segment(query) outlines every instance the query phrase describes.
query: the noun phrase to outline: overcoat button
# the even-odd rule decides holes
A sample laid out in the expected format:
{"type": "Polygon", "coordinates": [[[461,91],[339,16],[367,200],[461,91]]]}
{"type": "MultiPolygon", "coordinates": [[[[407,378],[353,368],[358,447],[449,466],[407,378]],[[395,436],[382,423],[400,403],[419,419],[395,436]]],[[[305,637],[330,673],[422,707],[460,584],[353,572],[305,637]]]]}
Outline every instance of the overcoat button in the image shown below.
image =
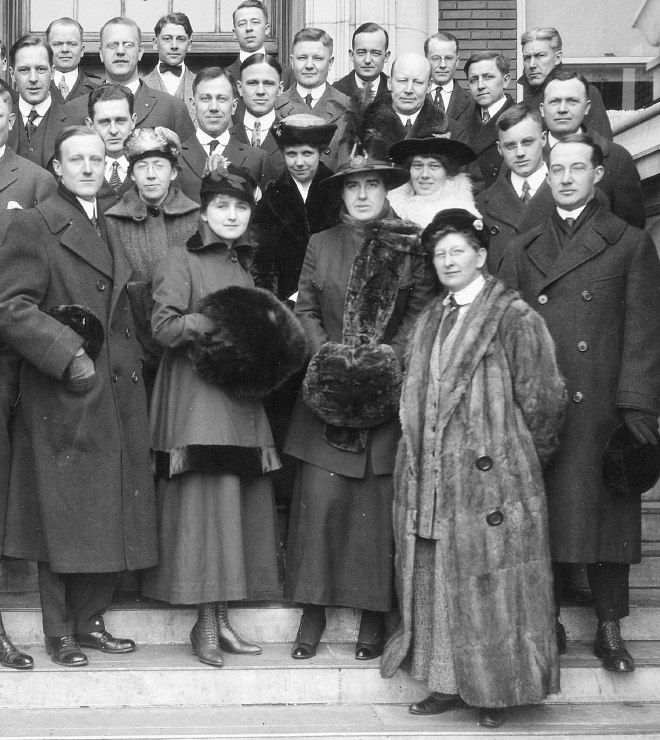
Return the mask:
{"type": "Polygon", "coordinates": [[[113,334],[113,329],[109,329],[109,332],[108,332],[111,337],[113,334]]]}
{"type": "Polygon", "coordinates": [[[475,464],[477,468],[482,471],[486,471],[490,470],[493,466],[493,461],[491,457],[487,456],[482,456],[477,459],[475,464]]]}
{"type": "Polygon", "coordinates": [[[119,377],[117,373],[118,372],[113,372],[112,377],[113,382],[118,382],[119,377]]]}
{"type": "Polygon", "coordinates": [[[487,515],[486,520],[488,525],[493,527],[499,525],[503,522],[504,518],[503,514],[500,510],[495,510],[487,515]]]}
{"type": "Polygon", "coordinates": [[[499,232],[499,227],[495,225],[490,228],[490,233],[493,235],[497,235],[499,232]]]}
{"type": "Polygon", "coordinates": [[[327,148],[324,153],[327,155],[329,155],[331,153],[331,149],[329,148],[327,148]]]}
{"type": "Polygon", "coordinates": [[[586,301],[590,301],[592,298],[592,294],[588,291],[584,290],[581,295],[582,299],[586,301]]]}
{"type": "Polygon", "coordinates": [[[129,339],[131,336],[131,331],[130,327],[127,327],[125,331],[126,338],[129,339]]]}
{"type": "Polygon", "coordinates": [[[139,379],[138,374],[135,372],[133,372],[132,377],[132,379],[134,383],[138,383],[139,379]]]}
{"type": "Polygon", "coordinates": [[[573,398],[574,402],[579,403],[584,399],[584,394],[578,391],[573,396],[573,398]]]}
{"type": "Polygon", "coordinates": [[[588,348],[588,343],[584,341],[579,341],[577,347],[580,352],[585,352],[588,348]]]}
{"type": "Polygon", "coordinates": [[[544,305],[548,302],[548,296],[544,294],[540,294],[537,299],[539,304],[544,305]]]}
{"type": "Polygon", "coordinates": [[[104,291],[106,287],[106,285],[104,281],[100,279],[99,279],[96,285],[97,285],[97,289],[100,291],[104,291]]]}

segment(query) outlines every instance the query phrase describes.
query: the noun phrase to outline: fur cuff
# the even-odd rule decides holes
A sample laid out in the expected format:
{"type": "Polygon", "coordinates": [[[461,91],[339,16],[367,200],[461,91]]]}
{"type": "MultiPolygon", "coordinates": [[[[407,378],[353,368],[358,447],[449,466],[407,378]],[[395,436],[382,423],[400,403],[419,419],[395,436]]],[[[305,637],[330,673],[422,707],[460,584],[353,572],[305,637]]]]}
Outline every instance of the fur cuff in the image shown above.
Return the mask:
{"type": "Polygon", "coordinates": [[[76,304],[55,306],[46,311],[49,315],[70,328],[83,338],[84,342],[83,347],[85,351],[94,362],[98,356],[105,338],[104,328],[101,321],[92,310],[85,306],[76,304]]]}

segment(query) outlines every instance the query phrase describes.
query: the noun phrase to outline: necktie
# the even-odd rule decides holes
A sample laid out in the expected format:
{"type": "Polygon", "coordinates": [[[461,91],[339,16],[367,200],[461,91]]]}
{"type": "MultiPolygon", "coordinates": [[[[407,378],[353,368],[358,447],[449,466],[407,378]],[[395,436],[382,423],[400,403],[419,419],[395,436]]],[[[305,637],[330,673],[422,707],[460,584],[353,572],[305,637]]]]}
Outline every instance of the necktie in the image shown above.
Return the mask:
{"type": "Polygon", "coordinates": [[[531,194],[531,189],[527,180],[525,180],[522,186],[522,190],[520,198],[523,204],[525,205],[530,202],[532,197],[531,194]]]}
{"type": "Polygon", "coordinates": [[[30,140],[34,134],[37,128],[35,121],[39,116],[38,112],[37,112],[35,107],[32,108],[28,116],[27,122],[25,127],[28,140],[30,140]]]}
{"type": "Polygon", "coordinates": [[[404,126],[405,129],[408,130],[412,127],[412,123],[410,118],[407,118],[405,123],[404,126]]]}
{"type": "Polygon", "coordinates": [[[570,228],[572,229],[575,223],[576,219],[572,217],[567,217],[565,220],[566,225],[570,228]]]}
{"type": "Polygon", "coordinates": [[[488,109],[484,109],[482,113],[482,119],[484,124],[488,123],[490,121],[491,117],[488,111],[488,109]]]}
{"type": "Polygon", "coordinates": [[[112,170],[111,175],[109,181],[110,186],[112,187],[116,194],[118,194],[120,187],[121,189],[122,181],[118,172],[118,162],[114,161],[112,165],[112,170]]]}
{"type": "Polygon", "coordinates": [[[165,63],[160,63],[159,68],[160,73],[163,74],[169,72],[178,77],[181,77],[182,73],[182,65],[169,65],[165,63]]]}
{"type": "Polygon", "coordinates": [[[449,297],[448,303],[445,308],[445,312],[440,330],[440,339],[441,347],[445,342],[447,337],[451,330],[455,326],[458,316],[458,306],[452,293],[449,297]]]}
{"type": "Polygon", "coordinates": [[[443,110],[445,110],[444,102],[442,96],[442,86],[436,87],[434,104],[443,110]]]}
{"type": "Polygon", "coordinates": [[[253,129],[251,141],[251,145],[254,147],[260,147],[261,141],[261,124],[259,121],[255,121],[253,125],[253,129]]]}
{"type": "Polygon", "coordinates": [[[364,91],[364,95],[363,99],[365,104],[369,104],[373,100],[374,96],[374,91],[372,82],[365,83],[364,91]]]}
{"type": "Polygon", "coordinates": [[[90,221],[94,227],[98,235],[101,236],[101,232],[99,226],[96,215],[96,213],[94,213],[90,219],[90,221]]]}
{"type": "Polygon", "coordinates": [[[219,141],[216,139],[212,139],[210,143],[209,144],[209,151],[210,155],[212,155],[219,144],[219,141]]]}
{"type": "Polygon", "coordinates": [[[70,89],[66,82],[64,75],[63,77],[62,75],[59,85],[60,94],[61,93],[63,98],[66,99],[70,91],[70,89]]]}
{"type": "Polygon", "coordinates": [[[311,108],[313,107],[313,99],[311,93],[310,93],[305,96],[305,102],[308,107],[311,108]]]}

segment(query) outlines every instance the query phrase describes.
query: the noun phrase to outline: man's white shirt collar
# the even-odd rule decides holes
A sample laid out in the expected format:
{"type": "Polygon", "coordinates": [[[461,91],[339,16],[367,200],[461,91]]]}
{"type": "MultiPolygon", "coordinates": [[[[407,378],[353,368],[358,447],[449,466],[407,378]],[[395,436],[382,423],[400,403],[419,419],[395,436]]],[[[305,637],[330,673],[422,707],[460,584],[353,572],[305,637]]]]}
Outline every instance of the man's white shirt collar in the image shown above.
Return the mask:
{"type": "MultiPolygon", "coordinates": [[[[489,115],[491,119],[503,108],[507,101],[506,95],[502,97],[502,98],[491,105],[487,108],[489,115]]],[[[480,110],[483,118],[483,113],[484,109],[480,106],[480,110]]]]}
{"type": "Polygon", "coordinates": [[[562,220],[566,220],[566,218],[572,218],[577,220],[581,214],[588,204],[588,203],[572,211],[568,211],[557,206],[557,210],[558,214],[562,220]]]}
{"type": "Polygon", "coordinates": [[[530,190],[531,197],[533,197],[538,189],[546,179],[547,173],[547,165],[543,162],[541,167],[537,171],[526,177],[521,176],[512,171],[510,174],[511,176],[511,183],[517,195],[520,197],[522,196],[523,183],[527,180],[530,190]]]}
{"type": "Polygon", "coordinates": [[[241,63],[254,54],[259,54],[268,55],[264,45],[260,50],[253,51],[247,51],[239,50],[239,58],[241,63]]]}
{"type": "Polygon", "coordinates": [[[1,159],[3,155],[4,156],[5,151],[6,147],[6,145],[2,145],[1,147],[0,145],[0,157],[1,159]]]}
{"type": "Polygon", "coordinates": [[[219,142],[219,146],[215,149],[215,153],[223,154],[222,153],[230,140],[229,130],[227,129],[220,135],[217,137],[213,137],[204,132],[201,128],[198,128],[196,134],[197,138],[204,148],[207,154],[209,153],[210,145],[211,141],[216,140],[219,142]]]}
{"type": "Polygon", "coordinates": [[[19,99],[19,110],[23,119],[27,120],[28,117],[33,107],[35,108],[39,117],[35,122],[36,126],[40,122],[39,119],[46,115],[51,105],[52,101],[50,94],[45,100],[35,106],[24,100],[21,96],[19,99]]]}
{"type": "Polygon", "coordinates": [[[105,178],[108,182],[112,174],[113,163],[117,161],[118,167],[118,173],[121,180],[124,181],[128,171],[128,159],[123,155],[115,159],[106,155],[105,172],[105,178]]]}
{"type": "Polygon", "coordinates": [[[321,98],[325,91],[327,86],[327,82],[323,82],[322,84],[317,87],[310,89],[304,87],[297,83],[296,84],[296,88],[299,95],[304,100],[307,95],[311,93],[312,97],[313,103],[315,103],[321,98]]]}
{"type": "Polygon", "coordinates": [[[450,293],[443,301],[443,305],[447,306],[452,295],[459,308],[471,304],[485,285],[485,278],[481,273],[472,283],[460,290],[454,293],[450,293]]]}
{"type": "Polygon", "coordinates": [[[95,217],[97,212],[96,205],[96,198],[91,202],[75,196],[84,209],[87,216],[90,220],[95,217]]]}
{"type": "Polygon", "coordinates": [[[276,115],[274,109],[270,112],[261,117],[256,117],[246,109],[243,122],[244,126],[247,131],[253,131],[255,121],[259,121],[261,125],[261,132],[263,138],[266,135],[275,122],[276,115]]]}
{"type": "Polygon", "coordinates": [[[186,69],[185,64],[177,65],[171,65],[174,66],[180,66],[182,71],[180,76],[175,76],[172,72],[168,71],[163,74],[160,70],[160,59],[156,68],[156,69],[168,93],[171,95],[175,94],[181,82],[185,75],[186,69]]]}
{"type": "Polygon", "coordinates": [[[137,79],[130,83],[124,84],[122,83],[118,83],[131,90],[131,91],[135,96],[137,93],[137,91],[140,85],[141,80],[138,77],[137,79]]]}
{"type": "Polygon", "coordinates": [[[76,82],[79,74],[79,68],[77,68],[68,72],[63,73],[56,70],[54,80],[56,87],[60,88],[62,77],[71,91],[76,82]]]}
{"type": "MultiPolygon", "coordinates": [[[[364,89],[368,83],[359,76],[356,71],[355,74],[355,82],[358,89],[364,89]]],[[[377,78],[371,81],[372,90],[375,95],[378,91],[381,81],[380,74],[377,78]]]]}
{"type": "Polygon", "coordinates": [[[443,85],[434,84],[431,90],[432,95],[435,95],[435,90],[439,87],[441,87],[441,95],[446,93],[450,95],[453,91],[454,87],[454,79],[452,78],[451,80],[443,85]]]}
{"type": "Polygon", "coordinates": [[[395,112],[400,119],[404,127],[408,119],[410,119],[412,125],[414,125],[420,112],[421,112],[421,108],[413,114],[402,114],[395,110],[395,112]]]}

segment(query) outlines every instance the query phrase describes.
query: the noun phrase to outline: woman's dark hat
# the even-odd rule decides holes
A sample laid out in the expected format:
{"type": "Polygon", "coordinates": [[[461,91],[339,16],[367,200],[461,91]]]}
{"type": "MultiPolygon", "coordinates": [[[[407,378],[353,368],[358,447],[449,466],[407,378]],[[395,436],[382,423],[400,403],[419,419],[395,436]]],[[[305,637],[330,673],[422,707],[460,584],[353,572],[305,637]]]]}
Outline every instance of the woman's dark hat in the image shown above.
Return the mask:
{"type": "Polygon", "coordinates": [[[476,238],[481,248],[488,249],[489,243],[489,236],[488,231],[484,226],[483,220],[467,210],[458,208],[439,211],[428,226],[424,230],[422,234],[422,244],[426,250],[430,250],[436,245],[429,242],[434,239],[434,234],[445,226],[452,227],[457,231],[470,233],[476,238]]]}
{"type": "Polygon", "coordinates": [[[325,150],[329,145],[337,129],[337,125],[333,123],[328,123],[322,118],[308,114],[294,114],[283,119],[271,129],[274,137],[280,149],[290,146],[310,145],[325,150]]]}
{"type": "Polygon", "coordinates": [[[124,142],[124,153],[128,161],[130,169],[138,161],[147,157],[157,156],[162,157],[176,164],[181,153],[181,144],[179,136],[173,131],[165,127],[158,126],[153,128],[135,128],[124,142]]]}
{"type": "Polygon", "coordinates": [[[463,142],[438,134],[430,134],[415,138],[404,139],[392,145],[389,149],[389,155],[396,164],[401,164],[408,158],[414,156],[444,156],[452,160],[458,166],[464,166],[474,161],[478,157],[473,149],[463,142]]]}
{"type": "Polygon", "coordinates": [[[227,158],[220,156],[216,160],[214,169],[209,170],[205,169],[200,190],[200,196],[208,194],[222,194],[232,196],[248,202],[251,206],[255,206],[257,199],[258,185],[248,170],[231,164],[227,158]]]}
{"type": "Polygon", "coordinates": [[[617,428],[606,445],[603,455],[603,475],[605,483],[621,495],[626,497],[639,496],[653,487],[660,477],[660,443],[654,445],[649,443],[643,444],[636,439],[625,424],[617,428]]]}

